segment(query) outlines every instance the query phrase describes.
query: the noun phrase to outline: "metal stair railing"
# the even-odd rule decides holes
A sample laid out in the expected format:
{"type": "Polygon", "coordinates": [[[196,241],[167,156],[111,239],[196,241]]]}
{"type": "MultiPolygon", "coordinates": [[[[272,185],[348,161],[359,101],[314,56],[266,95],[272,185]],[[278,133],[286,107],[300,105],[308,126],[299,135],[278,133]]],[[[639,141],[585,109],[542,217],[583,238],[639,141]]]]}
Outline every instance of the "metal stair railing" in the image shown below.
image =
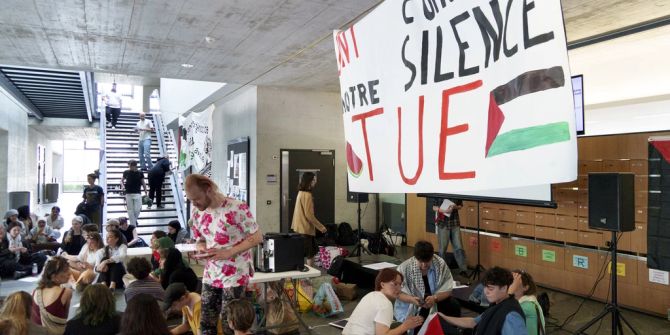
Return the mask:
{"type": "Polygon", "coordinates": [[[107,201],[108,197],[107,182],[107,172],[106,149],[106,126],[107,122],[106,117],[106,112],[99,112],[100,106],[98,106],[99,120],[100,142],[100,148],[99,175],[99,179],[98,185],[105,191],[104,201],[101,212],[102,217],[101,220],[102,220],[101,225],[104,226],[107,220],[107,201]]]}
{"type": "Polygon", "coordinates": [[[181,171],[179,170],[176,149],[174,138],[172,131],[168,130],[163,121],[160,113],[152,113],[154,123],[156,131],[156,135],[158,142],[158,146],[162,157],[167,157],[170,162],[172,172],[170,178],[170,184],[174,200],[175,208],[180,225],[184,228],[188,229],[185,207],[184,197],[182,189],[183,181],[183,177],[181,171]]]}

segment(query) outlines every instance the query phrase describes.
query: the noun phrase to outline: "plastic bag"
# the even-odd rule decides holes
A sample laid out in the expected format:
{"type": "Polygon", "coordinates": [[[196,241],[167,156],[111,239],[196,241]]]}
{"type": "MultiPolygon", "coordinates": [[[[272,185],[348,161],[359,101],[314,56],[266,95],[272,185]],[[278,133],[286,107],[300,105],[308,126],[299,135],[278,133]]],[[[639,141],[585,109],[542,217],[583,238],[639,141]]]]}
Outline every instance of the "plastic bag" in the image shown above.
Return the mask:
{"type": "Polygon", "coordinates": [[[332,286],[330,283],[323,283],[318,290],[315,296],[313,301],[313,305],[312,309],[315,314],[322,317],[329,317],[343,312],[344,311],[343,307],[332,286]]]}
{"type": "Polygon", "coordinates": [[[298,309],[301,313],[305,313],[311,310],[313,303],[313,299],[314,291],[312,286],[308,279],[303,279],[298,281],[297,288],[298,309]]]}
{"type": "Polygon", "coordinates": [[[267,333],[272,334],[282,334],[293,333],[299,329],[299,325],[295,314],[289,303],[281,299],[277,299],[268,304],[266,324],[268,328],[267,333]],[[276,328],[271,328],[276,326],[276,328]]]}

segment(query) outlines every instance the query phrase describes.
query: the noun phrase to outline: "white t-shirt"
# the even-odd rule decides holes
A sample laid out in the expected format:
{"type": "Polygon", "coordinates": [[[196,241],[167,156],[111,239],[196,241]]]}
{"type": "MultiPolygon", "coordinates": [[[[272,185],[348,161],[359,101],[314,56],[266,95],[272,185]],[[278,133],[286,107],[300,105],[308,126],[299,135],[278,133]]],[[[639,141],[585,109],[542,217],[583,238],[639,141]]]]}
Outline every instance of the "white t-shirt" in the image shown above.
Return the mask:
{"type": "Polygon", "coordinates": [[[111,91],[106,94],[106,104],[111,108],[121,108],[122,104],[122,99],[120,94],[111,91]]]}
{"type": "Polygon", "coordinates": [[[351,315],[342,333],[344,335],[375,335],[376,331],[376,322],[384,325],[390,327],[393,320],[393,305],[389,299],[380,291],[374,291],[364,296],[354,310],[351,315]]]}
{"type": "Polygon", "coordinates": [[[148,138],[151,138],[151,131],[147,131],[142,129],[153,128],[153,125],[151,121],[147,119],[143,121],[141,120],[137,122],[136,127],[136,128],[139,132],[139,141],[142,141],[148,138]]]}

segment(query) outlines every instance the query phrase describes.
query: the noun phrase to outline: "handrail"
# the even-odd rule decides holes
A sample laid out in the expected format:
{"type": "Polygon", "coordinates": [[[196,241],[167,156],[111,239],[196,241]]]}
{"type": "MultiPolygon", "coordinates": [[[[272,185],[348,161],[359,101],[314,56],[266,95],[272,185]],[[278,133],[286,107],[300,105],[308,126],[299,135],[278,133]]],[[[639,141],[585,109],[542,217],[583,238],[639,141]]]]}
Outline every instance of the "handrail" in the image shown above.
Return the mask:
{"type": "Polygon", "coordinates": [[[104,191],[106,196],[104,196],[104,202],[102,205],[103,210],[102,211],[101,225],[104,226],[107,220],[107,202],[109,197],[107,196],[108,190],[107,191],[106,170],[107,165],[106,158],[106,126],[107,128],[106,113],[104,112],[99,112],[100,145],[99,177],[99,185],[104,191]]]}
{"type": "Polygon", "coordinates": [[[175,141],[172,132],[167,129],[162,119],[161,113],[152,113],[158,141],[159,150],[162,157],[167,157],[170,162],[172,171],[170,178],[170,183],[178,219],[182,228],[187,228],[187,220],[185,216],[185,211],[184,198],[181,185],[183,185],[181,172],[178,167],[175,141]],[[173,148],[172,153],[169,147],[173,148]]]}

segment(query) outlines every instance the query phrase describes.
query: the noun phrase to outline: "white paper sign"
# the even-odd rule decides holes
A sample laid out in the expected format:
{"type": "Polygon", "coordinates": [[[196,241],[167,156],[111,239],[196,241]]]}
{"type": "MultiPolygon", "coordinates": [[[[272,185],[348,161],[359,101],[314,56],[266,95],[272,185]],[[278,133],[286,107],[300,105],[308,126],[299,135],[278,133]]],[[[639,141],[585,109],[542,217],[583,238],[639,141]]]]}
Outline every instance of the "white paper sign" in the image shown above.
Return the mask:
{"type": "Polygon", "coordinates": [[[669,273],[668,271],[664,271],[653,269],[649,269],[649,281],[655,283],[666,285],[670,285],[670,278],[669,273]]]}
{"type": "Polygon", "coordinates": [[[397,0],[383,2],[368,15],[346,30],[333,32],[340,82],[350,190],[358,192],[452,193],[564,182],[576,180],[577,154],[572,92],[560,0],[526,1],[455,0],[451,1],[397,0]]]}

